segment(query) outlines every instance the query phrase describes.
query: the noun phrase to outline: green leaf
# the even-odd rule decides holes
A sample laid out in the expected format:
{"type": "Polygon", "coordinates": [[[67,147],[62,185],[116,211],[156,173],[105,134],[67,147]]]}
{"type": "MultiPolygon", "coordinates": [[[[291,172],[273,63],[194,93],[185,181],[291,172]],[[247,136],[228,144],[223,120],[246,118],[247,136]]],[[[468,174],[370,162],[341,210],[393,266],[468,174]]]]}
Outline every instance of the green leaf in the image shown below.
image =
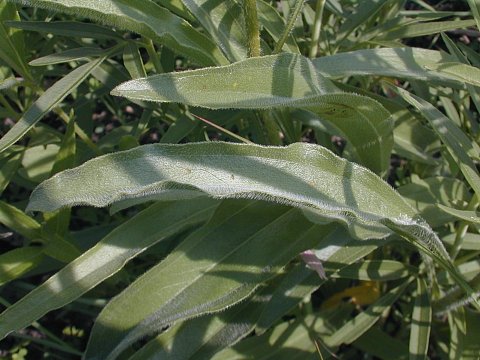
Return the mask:
{"type": "Polygon", "coordinates": [[[359,5],[355,7],[354,12],[346,17],[345,22],[341,26],[336,36],[340,43],[344,40],[356,29],[361,25],[367,22],[371,18],[375,16],[385,5],[393,1],[377,0],[365,0],[357,4],[359,5]]]}
{"type": "MultiPolygon", "coordinates": [[[[286,26],[285,21],[275,8],[266,2],[262,1],[257,1],[257,6],[258,12],[259,22],[272,37],[276,44],[278,42],[286,26]]],[[[299,54],[300,51],[293,35],[289,34],[282,49],[288,50],[290,52],[299,54]]]]}
{"type": "Polygon", "coordinates": [[[479,145],[469,139],[465,133],[450,119],[445,116],[431,104],[421,98],[410,93],[405,90],[395,87],[395,91],[401,95],[405,100],[419,110],[422,115],[426,118],[439,138],[446,146],[451,156],[456,160],[463,175],[476,194],[480,197],[480,178],[477,170],[472,158],[478,159],[480,156],[480,149],[479,145]]]}
{"type": "Polygon", "coordinates": [[[0,160],[0,194],[5,190],[11,179],[15,174],[21,163],[22,157],[22,153],[14,153],[14,154],[4,159],[0,160]]]}
{"type": "Polygon", "coordinates": [[[355,51],[317,58],[312,61],[315,68],[321,75],[330,78],[339,78],[356,75],[361,76],[382,76],[429,81],[461,88],[467,83],[478,86],[480,85],[480,69],[460,63],[455,63],[455,58],[443,52],[414,48],[379,48],[355,51]]]}
{"type": "Polygon", "coordinates": [[[341,345],[342,344],[349,344],[353,342],[377,322],[380,317],[385,310],[389,309],[392,304],[396,301],[410,283],[409,280],[401,285],[391,290],[386,294],[354,318],[349,321],[339,329],[336,330],[332,335],[325,338],[324,341],[327,345],[332,347],[341,345]]]}
{"type": "Polygon", "coordinates": [[[146,72],[139,50],[137,46],[133,43],[129,43],[124,49],[123,58],[123,62],[125,67],[128,71],[132,79],[140,78],[142,77],[146,77],[146,72]]]}
{"type": "MultiPolygon", "coordinates": [[[[463,250],[475,250],[479,251],[480,249],[480,235],[478,234],[470,233],[466,233],[463,238],[462,247],[463,250]]],[[[457,235],[458,234],[454,233],[448,235],[443,238],[442,237],[443,242],[449,245],[453,246],[455,242],[457,235]]]]}
{"type": "Polygon", "coordinates": [[[32,218],[28,216],[23,212],[19,209],[0,200],[0,223],[28,239],[32,240],[41,238],[41,233],[40,231],[41,227],[39,223],[32,218]]]}
{"type": "MultiPolygon", "coordinates": [[[[359,262],[343,268],[331,275],[334,278],[343,278],[370,281],[389,281],[404,278],[412,274],[413,272],[418,270],[412,267],[396,261],[388,260],[366,260],[368,261],[359,262]]],[[[330,269],[331,264],[327,260],[323,265],[327,274],[330,269]]],[[[338,266],[336,263],[334,267],[338,266]]]]}
{"type": "Polygon", "coordinates": [[[235,62],[247,58],[247,47],[246,49],[247,39],[244,25],[243,12],[241,6],[235,1],[211,0],[182,0],[183,5],[194,15],[197,20],[203,27],[230,61],[235,62]]]}
{"type": "Polygon", "coordinates": [[[253,58],[227,66],[174,73],[156,75],[148,78],[129,81],[118,86],[111,93],[131,99],[164,102],[175,102],[215,109],[230,108],[259,109],[289,107],[300,107],[308,110],[333,123],[345,136],[352,147],[359,162],[380,174],[384,174],[388,168],[390,155],[393,145],[393,123],[389,113],[377,102],[369,97],[341,92],[333,83],[319,75],[309,59],[296,54],[284,53],[279,55],[253,58]]]}
{"type": "Polygon", "coordinates": [[[209,218],[217,203],[207,198],[193,202],[175,202],[159,203],[151,206],[128,221],[119,226],[92,248],[76,259],[16,303],[4,311],[0,316],[0,338],[4,338],[7,334],[27,326],[48,312],[61,307],[71,302],[107,278],[119,271],[128,261],[156,243],[194,224],[200,223],[209,218]]]}
{"type": "Polygon", "coordinates": [[[168,46],[174,50],[190,57],[201,65],[225,64],[226,60],[214,42],[197,31],[187,22],[149,0],[138,1],[132,0],[104,0],[100,1],[92,0],[79,2],[74,0],[13,0],[24,5],[32,6],[83,17],[125,30],[132,31],[151,39],[159,44],[168,46]]]}
{"type": "Polygon", "coordinates": [[[473,15],[478,29],[480,29],[480,1],[478,0],[467,0],[473,15]]]}
{"type": "Polygon", "coordinates": [[[247,200],[231,200],[223,203],[216,212],[210,222],[185,239],[167,258],[144,275],[107,305],[98,317],[93,329],[86,354],[86,359],[113,359],[129,346],[147,335],[161,331],[166,326],[178,321],[222,310],[237,303],[249,296],[263,282],[274,276],[283,266],[300,252],[316,245],[322,237],[332,231],[336,226],[311,225],[299,210],[262,202],[254,202],[247,200]],[[131,306],[142,301],[142,307],[131,306]]]}
{"type": "Polygon", "coordinates": [[[353,233],[361,237],[371,236],[384,237],[391,232],[381,224],[382,219],[389,218],[400,223],[411,221],[411,225],[415,227],[415,211],[404,202],[402,198],[377,176],[363,168],[338,157],[326,149],[316,145],[299,143],[286,147],[268,147],[217,142],[176,145],[159,144],[142,146],[132,150],[108,155],[96,158],[75,169],[65,171],[42,183],[32,194],[27,211],[53,211],[62,207],[82,204],[100,207],[115,203],[118,208],[152,199],[169,198],[191,198],[205,194],[218,198],[244,197],[269,200],[306,208],[324,218],[341,221],[347,224],[353,233]]]}
{"type": "Polygon", "coordinates": [[[432,22],[408,24],[404,25],[397,29],[383,33],[374,40],[393,40],[416,37],[440,33],[440,32],[470,27],[476,24],[474,20],[456,20],[454,21],[447,21],[439,22],[441,21],[432,22]]]}
{"type": "Polygon", "coordinates": [[[9,132],[0,139],[0,153],[17,141],[23,136],[49,111],[56,106],[82,82],[87,78],[92,71],[104,61],[105,57],[101,57],[88,63],[78,67],[67,75],[58,81],[42,94],[31,106],[9,132]]]}
{"type": "Polygon", "coordinates": [[[211,360],[242,360],[246,359],[265,360],[275,359],[276,360],[316,360],[320,358],[318,347],[316,339],[319,334],[322,338],[331,333],[335,315],[342,315],[347,317],[351,311],[351,307],[345,307],[336,313],[322,312],[306,316],[291,322],[284,322],[261,336],[253,336],[246,339],[234,346],[226,349],[215,355],[211,360]]]}
{"type": "Polygon", "coordinates": [[[73,61],[84,60],[93,57],[97,57],[105,55],[105,50],[99,48],[89,47],[81,47],[79,48],[70,49],[62,52],[49,55],[30,61],[28,65],[35,66],[43,66],[63,63],[73,61]]]}
{"type": "Polygon", "coordinates": [[[473,223],[480,224],[480,218],[477,213],[476,211],[460,210],[442,205],[443,204],[438,204],[437,206],[442,210],[458,219],[466,221],[470,223],[473,223]]]}
{"type": "Polygon", "coordinates": [[[429,342],[432,314],[432,310],[427,286],[423,278],[419,277],[417,280],[417,293],[413,310],[409,346],[410,360],[419,360],[427,358],[427,354],[429,342]]]}
{"type": "Polygon", "coordinates": [[[0,3],[0,58],[9,66],[25,78],[30,79],[31,77],[25,61],[25,56],[24,51],[25,45],[22,31],[7,29],[6,24],[7,20],[18,19],[18,14],[16,10],[15,5],[7,3],[5,0],[0,3]]]}
{"type": "Polygon", "coordinates": [[[11,27],[29,31],[44,32],[59,36],[72,37],[103,39],[109,40],[114,39],[118,40],[122,38],[120,34],[106,27],[91,23],[70,21],[54,21],[50,22],[38,21],[7,21],[6,24],[11,27]]]}
{"type": "Polygon", "coordinates": [[[6,252],[0,255],[0,286],[10,281],[20,277],[37,266],[42,261],[43,255],[42,247],[23,247],[6,252]]]}

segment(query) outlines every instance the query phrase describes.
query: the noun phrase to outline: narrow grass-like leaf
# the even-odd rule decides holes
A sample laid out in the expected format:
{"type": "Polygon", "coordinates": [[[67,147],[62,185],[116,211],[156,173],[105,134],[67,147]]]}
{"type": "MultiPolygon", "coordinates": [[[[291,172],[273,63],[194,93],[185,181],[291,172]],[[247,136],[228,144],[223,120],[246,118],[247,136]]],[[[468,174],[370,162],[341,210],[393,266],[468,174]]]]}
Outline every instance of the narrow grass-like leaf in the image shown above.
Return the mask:
{"type": "Polygon", "coordinates": [[[24,247],[9,251],[0,255],[0,285],[2,285],[21,276],[36,267],[41,261],[43,257],[43,252],[41,247],[24,247]]]}
{"type": "Polygon", "coordinates": [[[6,149],[17,141],[23,136],[49,111],[57,105],[82,82],[87,78],[92,71],[104,61],[105,57],[101,57],[77,68],[58,81],[42,94],[31,106],[9,132],[0,139],[0,152],[6,149]]]}
{"type": "Polygon", "coordinates": [[[0,3],[0,58],[9,66],[17,72],[23,77],[30,80],[30,74],[27,67],[24,52],[24,43],[23,32],[19,30],[14,30],[7,28],[6,21],[15,19],[18,19],[18,15],[16,10],[15,5],[7,3],[5,0],[0,3]]]}
{"type": "Polygon", "coordinates": [[[50,311],[68,304],[104,280],[117,272],[131,259],[156,243],[194,224],[201,223],[209,218],[217,203],[208,199],[204,199],[193,202],[160,203],[151,206],[114,230],[110,233],[96,245],[71,263],[23,298],[3,312],[0,316],[0,339],[4,337],[13,331],[18,330],[28,325],[50,311]]]}
{"type": "Polygon", "coordinates": [[[35,66],[43,66],[63,63],[71,61],[82,60],[87,59],[91,57],[97,57],[101,56],[105,54],[105,50],[99,48],[87,47],[82,47],[80,48],[70,49],[62,52],[49,55],[30,61],[28,65],[35,66]]]}
{"type": "Polygon", "coordinates": [[[404,25],[399,28],[385,33],[379,36],[376,40],[395,40],[399,39],[416,37],[434,34],[438,34],[439,32],[458,29],[465,28],[475,25],[475,20],[459,20],[457,21],[429,22],[425,23],[411,24],[404,25]]]}
{"type": "Polygon", "coordinates": [[[414,48],[379,48],[373,49],[361,50],[317,58],[312,61],[317,71],[324,76],[334,78],[340,78],[354,75],[363,76],[383,76],[430,81],[452,86],[463,87],[467,83],[478,86],[480,85],[480,70],[475,67],[455,62],[455,58],[443,52],[414,48]]]}
{"type": "Polygon", "coordinates": [[[473,15],[478,29],[480,29],[480,1],[478,0],[467,0],[473,15]]]}
{"type": "Polygon", "coordinates": [[[114,31],[109,28],[95,24],[82,22],[68,21],[54,21],[50,22],[38,21],[7,21],[6,25],[15,28],[31,31],[48,33],[59,36],[72,37],[103,39],[115,39],[117,40],[122,39],[122,35],[114,31]]]}
{"type": "MultiPolygon", "coordinates": [[[[275,42],[278,42],[286,25],[284,20],[274,7],[267,3],[263,1],[258,1],[257,3],[259,22],[272,37],[275,42]]],[[[293,53],[300,53],[294,37],[290,33],[285,42],[283,49],[287,49],[293,53]]]]}
{"type": "Polygon", "coordinates": [[[19,209],[7,203],[0,201],[0,223],[30,240],[39,239],[41,236],[41,227],[39,223],[32,218],[28,216],[23,212],[19,209]]]}
{"type": "Polygon", "coordinates": [[[259,109],[289,107],[300,107],[308,110],[331,122],[340,130],[354,150],[358,161],[380,175],[388,170],[390,154],[393,144],[393,123],[389,113],[377,102],[371,98],[355,94],[343,93],[330,81],[317,73],[310,60],[299,55],[284,53],[279,55],[248,59],[228,66],[195,70],[178,73],[162,74],[143,79],[134,80],[121,84],[113,90],[111,94],[123,96],[131,99],[161,102],[174,102],[216,109],[227,108],[259,109]]]}
{"type": "Polygon", "coordinates": [[[123,62],[125,67],[129,73],[132,79],[141,78],[146,76],[146,72],[139,50],[137,46],[133,43],[129,43],[124,49],[123,58],[123,62]]]}
{"type": "MultiPolygon", "coordinates": [[[[342,269],[332,274],[332,278],[344,278],[371,281],[389,281],[404,278],[412,274],[415,269],[414,267],[407,266],[400,262],[389,260],[368,260],[363,262],[353,264],[342,269]]],[[[325,271],[329,271],[331,266],[327,260],[324,264],[325,271]]]]}
{"type": "MultiPolygon", "coordinates": [[[[479,251],[480,249],[480,235],[478,234],[470,233],[466,233],[463,238],[462,247],[463,250],[474,250],[479,251]]],[[[454,245],[457,234],[453,233],[448,235],[443,238],[442,237],[443,242],[451,246],[453,246],[454,245]]]]}
{"type": "Polygon", "coordinates": [[[466,221],[470,223],[473,223],[480,224],[480,218],[476,212],[475,211],[461,210],[460,210],[442,205],[443,204],[438,204],[437,206],[441,209],[447,213],[452,215],[458,219],[466,221]]]}
{"type": "Polygon", "coordinates": [[[465,133],[451,120],[444,115],[431,104],[419,97],[399,88],[394,88],[405,100],[416,108],[428,121],[437,135],[446,146],[451,156],[458,161],[459,167],[465,178],[476,194],[480,197],[480,177],[472,158],[478,159],[480,156],[480,149],[479,145],[469,139],[465,133]]]}
{"type": "Polygon", "coordinates": [[[226,63],[225,59],[214,42],[194,29],[189,23],[149,0],[138,1],[132,0],[104,0],[100,1],[92,0],[79,2],[75,0],[13,0],[24,5],[32,6],[84,17],[125,30],[133,31],[192,58],[201,65],[212,65],[226,63]]]}
{"type": "Polygon", "coordinates": [[[344,40],[356,29],[361,25],[365,23],[367,20],[376,15],[376,13],[382,9],[382,7],[392,1],[390,0],[367,0],[363,1],[356,6],[354,13],[350,14],[340,28],[336,36],[340,43],[344,40]]]}
{"type": "Polygon", "coordinates": [[[204,28],[231,62],[243,60],[247,57],[247,38],[245,29],[242,9],[239,3],[235,1],[211,0],[182,0],[183,5],[195,16],[197,20],[204,28]]]}
{"type": "Polygon", "coordinates": [[[267,203],[242,200],[226,201],[220,206],[210,222],[186,239],[163,261],[144,275],[107,305],[97,319],[87,348],[86,359],[114,359],[125,349],[143,337],[159,332],[166,326],[178,321],[222,310],[237,303],[248,296],[263,282],[269,279],[283,266],[300,252],[316,245],[322,237],[335,229],[334,225],[321,226],[309,223],[299,210],[267,203]],[[136,306],[141,301],[142,307],[136,306]],[[225,236],[227,230],[230,236],[225,236]]]}
{"type": "Polygon", "coordinates": [[[16,153],[4,159],[0,160],[0,195],[5,190],[11,179],[15,174],[21,163],[22,153],[16,153]]]}
{"type": "Polygon", "coordinates": [[[428,349],[432,314],[432,310],[428,293],[428,289],[424,279],[420,277],[417,280],[417,292],[412,317],[412,321],[409,346],[410,360],[419,360],[426,359],[428,349]]]}
{"type": "Polygon", "coordinates": [[[354,318],[338,329],[330,336],[324,339],[324,342],[329,346],[338,346],[342,344],[349,344],[354,341],[376,323],[384,311],[388,309],[398,298],[410,283],[410,280],[400,286],[393,289],[354,318]]]}

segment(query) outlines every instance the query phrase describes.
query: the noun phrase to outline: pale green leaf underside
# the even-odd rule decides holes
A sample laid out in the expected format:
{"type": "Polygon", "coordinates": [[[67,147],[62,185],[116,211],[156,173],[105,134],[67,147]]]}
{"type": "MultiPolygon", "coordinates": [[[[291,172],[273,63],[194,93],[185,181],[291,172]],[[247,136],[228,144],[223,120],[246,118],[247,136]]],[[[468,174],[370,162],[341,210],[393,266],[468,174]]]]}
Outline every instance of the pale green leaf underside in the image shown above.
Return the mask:
{"type": "Polygon", "coordinates": [[[335,155],[328,150],[317,145],[298,143],[285,147],[273,147],[215,142],[178,145],[157,144],[142,146],[132,150],[98,157],[74,169],[64,171],[45,181],[33,191],[28,208],[29,211],[53,211],[61,207],[78,205],[105,206],[112,204],[120,208],[149,200],[191,198],[205,195],[216,198],[248,198],[272,201],[302,208],[312,221],[338,221],[348,226],[351,233],[358,238],[381,238],[390,234],[392,229],[435,256],[448,267],[447,255],[439,240],[425,222],[416,219],[416,212],[391,187],[370,171],[335,155]]]}
{"type": "Polygon", "coordinates": [[[94,0],[83,1],[71,0],[15,0],[15,2],[30,6],[42,8],[84,17],[125,30],[133,31],[188,56],[202,65],[224,64],[228,62],[212,40],[198,32],[184,20],[149,0],[136,1],[130,0],[104,0],[100,1],[94,0]]]}
{"type": "Polygon", "coordinates": [[[173,102],[215,109],[230,108],[257,109],[288,107],[297,107],[306,109],[333,123],[345,136],[354,150],[357,161],[379,174],[384,174],[388,168],[390,155],[393,145],[393,122],[388,111],[376,101],[368,97],[342,92],[330,81],[319,74],[310,60],[302,56],[288,53],[278,55],[253,58],[226,66],[174,73],[162,74],[146,78],[129,81],[120,85],[113,90],[112,94],[126,97],[131,99],[162,102],[173,102]]]}
{"type": "Polygon", "coordinates": [[[27,211],[53,211],[64,206],[87,205],[101,207],[113,204],[122,207],[152,199],[190,198],[207,195],[217,198],[249,198],[269,200],[301,207],[326,218],[339,220],[348,224],[353,232],[362,237],[383,237],[391,232],[381,224],[383,218],[398,222],[410,221],[414,224],[415,211],[389,186],[368,170],[338,157],[326,149],[316,145],[299,143],[284,148],[215,142],[180,145],[147,145],[128,151],[98,157],[77,168],[65,171],[45,181],[33,191],[27,211]]]}

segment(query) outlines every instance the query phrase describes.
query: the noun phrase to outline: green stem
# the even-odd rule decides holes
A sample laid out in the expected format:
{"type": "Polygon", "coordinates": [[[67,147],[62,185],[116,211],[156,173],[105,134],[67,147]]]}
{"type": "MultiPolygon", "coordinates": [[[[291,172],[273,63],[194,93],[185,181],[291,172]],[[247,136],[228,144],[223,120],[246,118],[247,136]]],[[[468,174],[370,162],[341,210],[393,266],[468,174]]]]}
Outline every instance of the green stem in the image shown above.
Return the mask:
{"type": "Polygon", "coordinates": [[[204,118],[199,116],[192,113],[191,114],[191,115],[205,123],[211,126],[240,141],[247,144],[253,144],[253,142],[222,127],[204,118]]]}
{"type": "Polygon", "coordinates": [[[144,38],[142,42],[144,44],[145,48],[146,49],[150,59],[152,62],[157,73],[164,73],[163,68],[161,64],[160,59],[157,52],[155,48],[152,40],[147,38],[144,38]]]}
{"type": "Polygon", "coordinates": [[[260,36],[258,20],[257,9],[256,4],[256,0],[244,0],[244,13],[247,33],[247,37],[248,57],[256,57],[260,56],[260,36]]]}
{"type": "Polygon", "coordinates": [[[317,55],[318,51],[318,45],[320,37],[322,22],[323,12],[326,0],[317,0],[315,16],[310,47],[309,57],[314,59],[317,55]]]}
{"type": "MultiPolygon", "coordinates": [[[[463,244],[464,238],[469,226],[469,222],[461,222],[456,230],[456,234],[455,241],[451,249],[450,254],[452,260],[456,258],[463,244]]],[[[475,211],[479,204],[478,197],[474,194],[468,205],[466,210],[475,211]]]]}
{"type": "Polygon", "coordinates": [[[295,6],[295,7],[289,18],[286,26],[280,38],[276,44],[274,49],[272,54],[276,54],[280,53],[285,43],[295,24],[296,20],[300,13],[303,7],[304,1],[305,0],[297,0],[295,6]]]}

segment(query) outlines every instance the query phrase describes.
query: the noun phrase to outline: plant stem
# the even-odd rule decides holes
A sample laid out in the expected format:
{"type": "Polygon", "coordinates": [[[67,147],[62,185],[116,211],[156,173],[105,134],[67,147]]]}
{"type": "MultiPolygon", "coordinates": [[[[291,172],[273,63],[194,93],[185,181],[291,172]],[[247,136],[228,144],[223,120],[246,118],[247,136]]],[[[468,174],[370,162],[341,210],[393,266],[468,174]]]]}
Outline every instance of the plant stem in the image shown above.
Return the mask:
{"type": "MultiPolygon", "coordinates": [[[[456,234],[455,241],[450,252],[450,255],[453,261],[455,259],[461,249],[464,239],[466,233],[470,223],[462,221],[459,225],[457,229],[456,234]]],[[[473,196],[469,203],[467,207],[467,210],[475,211],[479,204],[479,203],[478,199],[476,195],[473,195],[473,196]]]]}
{"type": "Polygon", "coordinates": [[[280,53],[286,40],[291,32],[295,24],[296,20],[302,9],[303,8],[304,0],[297,0],[293,12],[291,13],[286,26],[278,42],[277,42],[273,51],[273,54],[277,54],[280,53]]]}
{"type": "Polygon", "coordinates": [[[318,51],[318,45],[322,24],[323,12],[326,0],[317,0],[315,16],[310,47],[309,57],[314,59],[317,55],[318,51]]]}
{"type": "Polygon", "coordinates": [[[260,37],[258,19],[257,13],[256,0],[244,0],[244,13],[247,33],[247,37],[248,57],[256,57],[260,56],[260,37]]]}
{"type": "Polygon", "coordinates": [[[164,73],[163,68],[161,64],[160,59],[157,52],[155,48],[152,40],[148,38],[143,38],[142,42],[146,49],[150,59],[152,62],[157,73],[164,73]]]}
{"type": "Polygon", "coordinates": [[[204,118],[199,116],[192,113],[191,114],[191,115],[205,123],[217,129],[234,138],[244,143],[249,144],[253,144],[253,142],[222,127],[204,118]]]}

